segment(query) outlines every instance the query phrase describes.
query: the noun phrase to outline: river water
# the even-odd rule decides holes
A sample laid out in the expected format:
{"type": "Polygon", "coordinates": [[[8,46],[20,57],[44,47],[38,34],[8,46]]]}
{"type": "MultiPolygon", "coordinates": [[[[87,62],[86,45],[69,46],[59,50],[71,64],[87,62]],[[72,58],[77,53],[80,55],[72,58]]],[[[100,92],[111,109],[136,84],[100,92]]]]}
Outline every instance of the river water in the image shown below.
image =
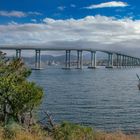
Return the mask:
{"type": "Polygon", "coordinates": [[[92,126],[93,128],[108,131],[112,131],[121,130],[127,132],[140,132],[140,92],[137,87],[138,82],[137,80],[136,73],[140,74],[140,68],[111,69],[99,68],[93,70],[85,68],[82,70],[73,69],[71,70],[64,70],[60,68],[54,67],[46,67],[48,68],[38,71],[33,71],[30,80],[34,81],[38,84],[44,88],[45,95],[44,95],[42,103],[38,112],[40,117],[43,118],[43,112],[47,110],[51,112],[55,121],[60,122],[65,120],[84,125],[92,126]]]}

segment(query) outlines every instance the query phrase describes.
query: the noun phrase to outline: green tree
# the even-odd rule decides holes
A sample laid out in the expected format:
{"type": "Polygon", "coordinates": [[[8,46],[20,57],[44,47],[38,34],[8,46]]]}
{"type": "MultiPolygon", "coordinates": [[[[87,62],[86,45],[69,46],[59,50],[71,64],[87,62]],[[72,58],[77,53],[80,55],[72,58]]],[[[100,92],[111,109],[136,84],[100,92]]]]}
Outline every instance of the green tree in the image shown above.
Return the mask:
{"type": "Polygon", "coordinates": [[[30,118],[32,117],[32,113],[33,109],[39,105],[43,96],[43,91],[41,87],[37,86],[34,82],[29,82],[27,79],[29,75],[30,77],[31,72],[30,70],[26,68],[22,60],[20,59],[15,59],[9,60],[6,58],[4,53],[0,52],[0,121],[7,123],[11,118],[18,122],[24,121],[23,120],[26,114],[28,114],[30,118]]]}

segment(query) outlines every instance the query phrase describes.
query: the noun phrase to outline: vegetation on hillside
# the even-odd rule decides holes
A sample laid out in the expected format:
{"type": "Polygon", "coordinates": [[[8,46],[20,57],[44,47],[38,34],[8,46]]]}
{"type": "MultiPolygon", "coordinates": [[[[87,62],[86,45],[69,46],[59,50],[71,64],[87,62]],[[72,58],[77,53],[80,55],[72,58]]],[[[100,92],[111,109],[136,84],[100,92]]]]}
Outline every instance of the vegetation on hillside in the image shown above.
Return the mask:
{"type": "Polygon", "coordinates": [[[92,130],[94,129],[87,127],[81,126],[70,123],[64,122],[58,126],[50,133],[49,133],[41,127],[39,125],[35,125],[30,127],[30,131],[26,129],[26,130],[22,127],[19,125],[12,123],[14,124],[9,124],[8,126],[0,128],[0,140],[139,140],[140,138],[135,136],[127,135],[126,135],[121,132],[111,133],[97,132],[92,130]]]}

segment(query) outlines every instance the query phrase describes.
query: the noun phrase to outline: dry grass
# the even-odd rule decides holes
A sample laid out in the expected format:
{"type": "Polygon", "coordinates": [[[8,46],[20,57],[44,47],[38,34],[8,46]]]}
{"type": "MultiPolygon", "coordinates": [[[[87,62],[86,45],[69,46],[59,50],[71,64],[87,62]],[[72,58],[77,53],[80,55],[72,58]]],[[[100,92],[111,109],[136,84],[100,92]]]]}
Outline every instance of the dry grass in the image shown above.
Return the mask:
{"type": "Polygon", "coordinates": [[[123,134],[123,133],[118,131],[118,132],[111,133],[99,132],[95,131],[91,128],[73,124],[71,123],[65,122],[61,124],[58,128],[58,130],[57,128],[55,133],[54,131],[54,140],[140,140],[140,137],[136,136],[123,134]]]}
{"type": "Polygon", "coordinates": [[[12,140],[53,140],[48,136],[40,135],[27,132],[24,132],[16,134],[16,137],[12,140]]]}
{"type": "Polygon", "coordinates": [[[13,125],[9,125],[5,127],[0,127],[0,140],[52,140],[46,131],[43,131],[38,125],[34,127],[29,129],[30,130],[24,129],[20,126],[15,124],[11,124],[13,125]]]}
{"type": "Polygon", "coordinates": [[[47,132],[41,129],[38,125],[33,127],[29,130],[26,130],[21,127],[21,126],[14,124],[11,125],[6,127],[7,128],[0,127],[0,140],[140,140],[140,138],[137,134],[137,136],[130,135],[126,135],[121,132],[108,133],[102,132],[96,132],[91,128],[81,126],[69,123],[64,123],[62,124],[56,128],[52,134],[52,137],[49,136],[47,132]]]}
{"type": "Polygon", "coordinates": [[[121,132],[109,133],[105,133],[97,132],[95,138],[95,140],[140,140],[140,137],[131,135],[126,135],[121,132]]]}
{"type": "MultiPolygon", "coordinates": [[[[135,137],[137,136],[132,136],[126,135],[120,132],[115,133],[110,134],[100,133],[96,134],[95,138],[91,139],[82,139],[85,140],[140,140],[140,138],[135,137]]],[[[54,140],[54,139],[48,136],[39,136],[38,134],[34,134],[27,132],[20,132],[22,133],[18,133],[15,138],[11,139],[14,140],[54,140]]],[[[1,136],[3,135],[0,135],[0,140],[8,140],[10,139],[5,139],[1,136]]],[[[74,139],[76,138],[72,139],[70,140],[76,140],[74,139]]],[[[70,139],[65,139],[68,140],[70,139]]],[[[82,140],[81,138],[80,140],[82,140]]]]}

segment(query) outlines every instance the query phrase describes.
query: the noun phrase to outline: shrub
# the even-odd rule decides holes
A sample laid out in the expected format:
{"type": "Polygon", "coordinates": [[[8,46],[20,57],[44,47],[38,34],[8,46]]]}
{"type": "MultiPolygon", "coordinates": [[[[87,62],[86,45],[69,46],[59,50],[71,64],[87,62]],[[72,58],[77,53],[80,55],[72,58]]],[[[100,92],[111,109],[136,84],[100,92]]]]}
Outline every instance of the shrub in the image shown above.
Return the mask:
{"type": "Polygon", "coordinates": [[[53,136],[54,139],[57,140],[94,140],[95,137],[93,129],[89,127],[86,127],[78,125],[72,124],[74,123],[63,122],[61,125],[56,127],[56,129],[54,129],[53,136]]]}
{"type": "Polygon", "coordinates": [[[32,112],[35,107],[38,106],[41,101],[43,94],[43,89],[38,86],[35,83],[27,81],[27,77],[31,74],[31,71],[25,67],[25,66],[21,59],[6,60],[3,53],[0,53],[0,121],[4,122],[6,124],[10,121],[8,120],[14,119],[14,121],[23,123],[27,113],[28,115],[28,119],[29,117],[31,121],[32,116],[32,112]]]}

